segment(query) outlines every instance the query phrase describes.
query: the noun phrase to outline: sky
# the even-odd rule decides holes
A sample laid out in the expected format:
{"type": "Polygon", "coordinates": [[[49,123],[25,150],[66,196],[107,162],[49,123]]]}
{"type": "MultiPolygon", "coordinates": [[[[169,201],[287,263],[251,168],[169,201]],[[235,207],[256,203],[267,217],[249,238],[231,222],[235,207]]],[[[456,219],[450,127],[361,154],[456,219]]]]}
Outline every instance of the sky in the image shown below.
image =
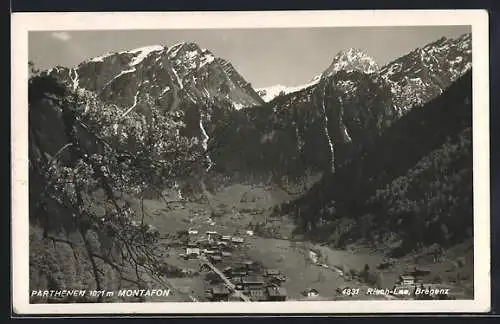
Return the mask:
{"type": "Polygon", "coordinates": [[[195,42],[202,48],[206,48],[212,51],[214,55],[228,60],[255,89],[279,84],[289,86],[304,84],[325,70],[331,63],[333,58],[339,51],[354,48],[362,49],[381,66],[415,49],[443,37],[457,37],[472,30],[470,26],[402,26],[400,27],[357,27],[230,29],[170,30],[113,30],[91,31],[38,31],[29,33],[29,58],[40,69],[48,69],[56,65],[71,67],[85,60],[108,52],[123,51],[149,45],[158,45],[171,46],[180,42],[195,42]]]}

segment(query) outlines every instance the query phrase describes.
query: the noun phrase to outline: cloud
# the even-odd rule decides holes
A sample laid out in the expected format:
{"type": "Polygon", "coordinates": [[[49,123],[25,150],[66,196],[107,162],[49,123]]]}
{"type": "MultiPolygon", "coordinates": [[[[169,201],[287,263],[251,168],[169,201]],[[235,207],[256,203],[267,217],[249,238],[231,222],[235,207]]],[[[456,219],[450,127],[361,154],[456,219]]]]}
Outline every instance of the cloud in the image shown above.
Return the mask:
{"type": "Polygon", "coordinates": [[[71,39],[73,37],[67,32],[54,32],[50,35],[54,38],[61,41],[65,42],[71,39]]]}

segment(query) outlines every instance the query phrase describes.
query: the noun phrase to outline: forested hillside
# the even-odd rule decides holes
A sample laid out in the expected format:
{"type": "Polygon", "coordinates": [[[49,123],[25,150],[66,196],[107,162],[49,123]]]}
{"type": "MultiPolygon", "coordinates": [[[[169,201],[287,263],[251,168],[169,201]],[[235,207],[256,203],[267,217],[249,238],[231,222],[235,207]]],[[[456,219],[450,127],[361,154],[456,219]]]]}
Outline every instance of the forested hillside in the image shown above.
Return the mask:
{"type": "Polygon", "coordinates": [[[363,153],[357,158],[353,158],[337,170],[335,174],[327,175],[305,195],[287,205],[282,206],[282,212],[293,212],[301,224],[301,230],[311,233],[312,237],[332,241],[338,246],[344,246],[349,242],[365,241],[371,244],[386,244],[389,236],[396,241],[402,239],[401,251],[408,252],[418,244],[429,245],[433,243],[448,245],[459,242],[470,236],[472,232],[472,146],[471,72],[460,79],[439,97],[424,106],[415,108],[373,141],[363,143],[363,153]]]}

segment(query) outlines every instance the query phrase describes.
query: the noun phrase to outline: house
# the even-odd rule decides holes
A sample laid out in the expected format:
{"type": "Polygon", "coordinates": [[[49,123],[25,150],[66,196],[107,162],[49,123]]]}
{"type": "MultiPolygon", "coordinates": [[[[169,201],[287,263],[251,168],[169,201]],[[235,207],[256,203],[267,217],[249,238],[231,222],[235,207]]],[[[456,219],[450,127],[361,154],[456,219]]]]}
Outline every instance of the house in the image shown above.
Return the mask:
{"type": "Polygon", "coordinates": [[[266,290],[270,301],[285,301],[287,296],[286,289],[284,288],[273,285],[269,286],[268,286],[266,290]]]}
{"type": "Polygon", "coordinates": [[[265,290],[263,288],[259,288],[257,289],[250,289],[245,291],[245,293],[251,300],[256,301],[264,301],[268,299],[268,297],[265,290]]]}
{"type": "Polygon", "coordinates": [[[235,286],[236,289],[238,290],[242,290],[244,289],[242,281],[242,277],[238,276],[234,277],[232,277],[231,280],[235,286]]]}
{"type": "Polygon", "coordinates": [[[270,282],[273,284],[280,285],[284,282],[286,281],[286,277],[284,275],[280,274],[281,275],[277,275],[271,276],[270,282]]]}
{"type": "Polygon", "coordinates": [[[214,263],[220,262],[222,261],[222,257],[219,255],[213,255],[209,256],[209,259],[214,263]]]}
{"type": "Polygon", "coordinates": [[[317,290],[313,288],[310,288],[306,289],[303,293],[304,296],[311,297],[318,296],[319,294],[318,290],[317,290]]]}
{"type": "Polygon", "coordinates": [[[204,248],[203,253],[209,255],[209,256],[211,255],[215,255],[219,253],[218,251],[210,249],[205,249],[204,248]]]}
{"type": "Polygon", "coordinates": [[[221,240],[227,242],[231,241],[231,236],[227,235],[223,235],[221,238],[221,240]]]}
{"type": "Polygon", "coordinates": [[[233,268],[231,266],[227,266],[229,267],[224,268],[222,272],[226,275],[230,275],[232,272],[233,268]]]}
{"type": "Polygon", "coordinates": [[[232,237],[231,242],[237,244],[239,244],[244,243],[244,239],[240,237],[232,237]]]}
{"type": "Polygon", "coordinates": [[[210,294],[209,298],[213,301],[227,301],[231,293],[228,288],[224,285],[217,285],[209,290],[210,294]]]}
{"type": "Polygon", "coordinates": [[[190,241],[187,243],[187,247],[194,248],[198,247],[198,243],[194,241],[190,241]]]}
{"type": "Polygon", "coordinates": [[[245,269],[233,269],[231,273],[231,277],[243,277],[249,274],[248,273],[245,269]]]}
{"type": "Polygon", "coordinates": [[[190,257],[191,256],[199,256],[200,254],[200,249],[197,247],[187,247],[186,250],[186,256],[190,257]]]}
{"type": "Polygon", "coordinates": [[[254,263],[255,262],[251,260],[247,260],[242,263],[242,264],[244,268],[248,269],[252,268],[252,267],[254,263]]]}
{"type": "Polygon", "coordinates": [[[255,233],[251,230],[247,230],[246,233],[248,236],[253,236],[254,234],[255,233]]]}
{"type": "Polygon", "coordinates": [[[219,241],[218,243],[217,241],[217,246],[220,247],[226,247],[230,244],[227,242],[223,241],[219,241]]]}
{"type": "Polygon", "coordinates": [[[229,245],[223,245],[219,246],[219,249],[223,252],[232,252],[234,250],[232,246],[228,244],[229,245]]]}
{"type": "Polygon", "coordinates": [[[415,283],[415,277],[411,275],[401,275],[399,278],[399,284],[404,285],[414,285],[415,283]]]}
{"type": "Polygon", "coordinates": [[[206,231],[206,233],[205,233],[207,236],[208,240],[213,240],[217,239],[220,235],[215,231],[206,231]]]}
{"type": "Polygon", "coordinates": [[[222,257],[231,257],[232,255],[232,253],[231,252],[227,252],[223,251],[222,253],[222,257]]]}
{"type": "Polygon", "coordinates": [[[242,284],[245,289],[256,289],[263,288],[265,282],[262,276],[254,275],[248,275],[242,278],[242,284]]]}
{"type": "Polygon", "coordinates": [[[198,230],[190,229],[188,231],[189,236],[190,235],[196,235],[198,234],[198,230]]]}
{"type": "Polygon", "coordinates": [[[259,274],[263,272],[263,267],[261,263],[248,260],[250,261],[245,261],[244,264],[245,268],[250,272],[259,273],[259,274]]]}
{"type": "Polygon", "coordinates": [[[277,269],[266,269],[265,272],[265,276],[276,276],[280,275],[280,271],[277,269]]]}

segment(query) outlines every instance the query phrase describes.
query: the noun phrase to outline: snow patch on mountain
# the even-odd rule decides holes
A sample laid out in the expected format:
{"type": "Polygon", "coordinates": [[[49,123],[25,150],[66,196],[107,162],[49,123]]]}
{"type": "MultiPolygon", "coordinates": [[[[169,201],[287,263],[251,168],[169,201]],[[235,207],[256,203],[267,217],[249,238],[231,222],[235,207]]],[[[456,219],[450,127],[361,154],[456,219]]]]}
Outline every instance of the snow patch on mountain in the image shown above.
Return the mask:
{"type": "Polygon", "coordinates": [[[179,76],[176,70],[174,69],[172,69],[173,72],[175,76],[180,88],[183,89],[183,85],[182,81],[179,76]]]}
{"type": "Polygon", "coordinates": [[[316,84],[320,81],[321,75],[318,75],[312,79],[309,83],[301,85],[295,86],[287,86],[279,84],[267,87],[261,88],[256,89],[256,91],[261,97],[265,102],[269,102],[281,94],[285,94],[284,95],[296,92],[307,88],[312,86],[316,84]]]}
{"type": "Polygon", "coordinates": [[[170,58],[174,58],[182,47],[187,44],[185,42],[181,42],[174,45],[167,49],[167,53],[169,57],[170,58]]]}
{"type": "Polygon", "coordinates": [[[109,52],[99,56],[94,57],[82,63],[89,62],[102,62],[108,57],[118,54],[138,54],[129,65],[132,66],[136,65],[143,61],[145,57],[147,57],[151,52],[160,51],[164,49],[164,47],[160,45],[148,45],[150,46],[145,46],[125,51],[113,52],[109,52]]]}
{"type": "Polygon", "coordinates": [[[208,64],[212,64],[210,63],[214,62],[215,58],[211,53],[203,53],[206,54],[202,56],[200,60],[200,64],[199,68],[200,68],[208,64]]]}
{"type": "MultiPolygon", "coordinates": [[[[329,147],[331,159],[331,168],[332,172],[335,172],[335,159],[334,148],[332,140],[329,133],[328,124],[329,123],[327,114],[326,110],[326,106],[325,102],[326,98],[326,83],[323,85],[322,108],[324,120],[324,133],[326,137],[329,147]]],[[[341,102],[342,105],[342,103],[341,98],[339,98],[341,102]]]]}
{"type": "Polygon", "coordinates": [[[95,57],[88,60],[88,62],[103,62],[105,58],[109,57],[110,56],[115,54],[111,52],[108,53],[104,54],[100,56],[95,57]]]}
{"type": "Polygon", "coordinates": [[[79,85],[79,77],[77,69],[71,69],[69,74],[72,81],[73,87],[73,91],[76,91],[79,85]],[[74,72],[74,76],[71,75],[71,72],[74,72]]]}
{"type": "Polygon", "coordinates": [[[160,96],[161,97],[165,95],[165,93],[166,93],[170,90],[171,90],[169,86],[167,86],[161,91],[160,96]]]}
{"type": "Polygon", "coordinates": [[[206,170],[207,171],[209,171],[213,164],[212,160],[211,160],[210,156],[207,151],[208,149],[208,142],[210,138],[209,137],[203,125],[202,117],[200,115],[199,126],[203,137],[202,142],[202,146],[206,154],[206,158],[209,164],[206,170]]]}
{"type": "Polygon", "coordinates": [[[163,51],[164,47],[160,45],[153,45],[151,46],[146,46],[129,51],[128,52],[128,53],[137,54],[137,56],[130,62],[129,66],[134,66],[142,62],[147,56],[153,52],[163,51]]]}
{"type": "Polygon", "coordinates": [[[130,73],[132,73],[136,71],[136,70],[133,66],[133,68],[126,70],[121,71],[119,74],[114,77],[104,85],[104,89],[105,88],[109,85],[114,81],[123,75],[130,73]]]}
{"type": "Polygon", "coordinates": [[[123,118],[124,117],[127,115],[136,107],[138,99],[139,91],[137,91],[134,97],[134,101],[133,105],[130,108],[129,107],[127,111],[123,113],[121,117],[123,118]]]}

